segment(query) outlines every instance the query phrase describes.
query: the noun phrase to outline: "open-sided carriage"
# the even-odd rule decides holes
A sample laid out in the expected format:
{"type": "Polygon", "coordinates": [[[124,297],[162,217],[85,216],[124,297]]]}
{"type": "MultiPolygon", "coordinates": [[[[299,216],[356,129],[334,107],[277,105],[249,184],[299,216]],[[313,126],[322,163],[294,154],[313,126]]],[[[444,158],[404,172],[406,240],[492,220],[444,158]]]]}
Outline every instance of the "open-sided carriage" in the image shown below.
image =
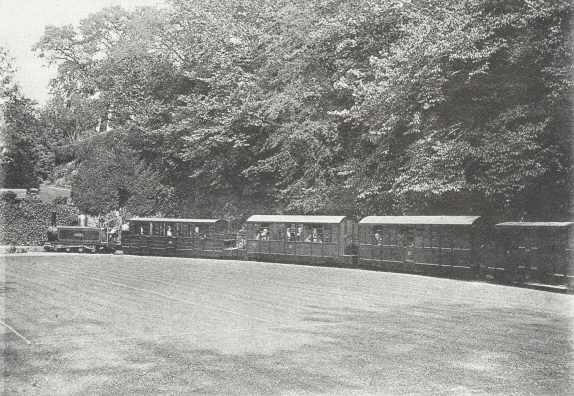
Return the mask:
{"type": "Polygon", "coordinates": [[[226,254],[230,257],[239,256],[240,252],[235,247],[235,236],[228,233],[228,223],[221,219],[188,219],[166,218],[131,218],[129,222],[129,230],[123,233],[122,240],[123,251],[127,254],[196,257],[220,257],[226,254]]]}
{"type": "Polygon", "coordinates": [[[356,223],[343,216],[309,216],[287,215],[253,215],[247,219],[247,257],[251,259],[306,264],[346,265],[351,263],[354,257],[353,252],[353,242],[356,231],[356,223]]]}

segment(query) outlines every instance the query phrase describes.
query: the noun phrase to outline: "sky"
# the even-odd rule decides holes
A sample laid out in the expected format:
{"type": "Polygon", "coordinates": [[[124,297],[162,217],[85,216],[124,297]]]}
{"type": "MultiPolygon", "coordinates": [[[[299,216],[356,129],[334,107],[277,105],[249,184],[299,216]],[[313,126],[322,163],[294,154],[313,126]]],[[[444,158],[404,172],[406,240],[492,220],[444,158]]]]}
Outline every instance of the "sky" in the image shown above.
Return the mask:
{"type": "Polygon", "coordinates": [[[8,49],[11,56],[15,59],[14,64],[17,69],[16,78],[25,95],[37,101],[41,104],[45,103],[48,97],[48,81],[55,76],[56,71],[54,67],[47,67],[44,60],[39,58],[32,52],[31,48],[42,36],[45,26],[50,25],[60,26],[67,24],[77,25],[79,21],[103,8],[113,6],[121,6],[127,9],[132,9],[138,6],[165,6],[167,0],[0,0],[0,45],[8,49]]]}

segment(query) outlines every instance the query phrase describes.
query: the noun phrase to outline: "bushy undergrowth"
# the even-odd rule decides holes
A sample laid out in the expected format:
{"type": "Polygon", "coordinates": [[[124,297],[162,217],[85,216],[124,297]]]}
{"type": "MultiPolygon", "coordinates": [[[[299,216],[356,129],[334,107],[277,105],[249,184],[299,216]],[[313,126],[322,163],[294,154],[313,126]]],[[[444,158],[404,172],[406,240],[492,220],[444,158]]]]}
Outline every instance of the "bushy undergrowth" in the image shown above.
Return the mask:
{"type": "Polygon", "coordinates": [[[0,200],[0,244],[5,245],[40,245],[46,240],[46,231],[50,224],[51,212],[56,210],[58,225],[76,225],[79,212],[76,207],[63,204],[51,203],[46,203],[33,199],[26,199],[18,203],[0,200]]]}

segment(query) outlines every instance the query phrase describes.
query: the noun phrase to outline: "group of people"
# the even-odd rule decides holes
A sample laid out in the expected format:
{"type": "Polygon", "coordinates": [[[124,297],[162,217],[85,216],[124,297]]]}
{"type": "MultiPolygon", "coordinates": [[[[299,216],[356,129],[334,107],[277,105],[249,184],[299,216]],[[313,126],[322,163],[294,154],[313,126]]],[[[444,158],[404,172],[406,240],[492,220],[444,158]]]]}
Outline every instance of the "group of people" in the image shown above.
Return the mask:
{"type": "MultiPolygon", "coordinates": [[[[320,234],[317,228],[313,228],[311,232],[306,238],[303,238],[304,231],[302,226],[298,226],[295,230],[287,228],[286,233],[286,240],[292,242],[300,241],[316,243],[322,243],[322,239],[320,234]]],[[[264,227],[258,232],[256,236],[256,240],[270,240],[270,233],[268,228],[264,227]]]]}
{"type": "MultiPolygon", "coordinates": [[[[207,237],[204,233],[201,233],[200,228],[196,226],[193,231],[192,237],[205,238],[207,237]]],[[[165,231],[165,236],[169,237],[173,237],[176,236],[176,232],[174,230],[171,225],[168,225],[165,231]]],[[[147,235],[149,234],[144,227],[144,225],[140,225],[139,230],[139,235],[147,235]]]]}

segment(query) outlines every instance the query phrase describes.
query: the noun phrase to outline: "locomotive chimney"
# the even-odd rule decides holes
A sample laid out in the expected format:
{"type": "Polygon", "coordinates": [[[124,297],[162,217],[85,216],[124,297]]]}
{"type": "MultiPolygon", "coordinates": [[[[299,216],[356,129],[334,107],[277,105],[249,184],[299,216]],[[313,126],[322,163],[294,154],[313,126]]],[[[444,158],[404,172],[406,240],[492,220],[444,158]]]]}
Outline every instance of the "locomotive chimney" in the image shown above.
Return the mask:
{"type": "Polygon", "coordinates": [[[87,216],[83,214],[79,214],[78,217],[78,225],[83,227],[87,226],[87,216]]]}
{"type": "Polygon", "coordinates": [[[50,226],[48,227],[47,234],[48,241],[56,241],[58,238],[58,232],[57,223],[56,225],[57,219],[56,212],[52,210],[50,220],[50,226]]]}

